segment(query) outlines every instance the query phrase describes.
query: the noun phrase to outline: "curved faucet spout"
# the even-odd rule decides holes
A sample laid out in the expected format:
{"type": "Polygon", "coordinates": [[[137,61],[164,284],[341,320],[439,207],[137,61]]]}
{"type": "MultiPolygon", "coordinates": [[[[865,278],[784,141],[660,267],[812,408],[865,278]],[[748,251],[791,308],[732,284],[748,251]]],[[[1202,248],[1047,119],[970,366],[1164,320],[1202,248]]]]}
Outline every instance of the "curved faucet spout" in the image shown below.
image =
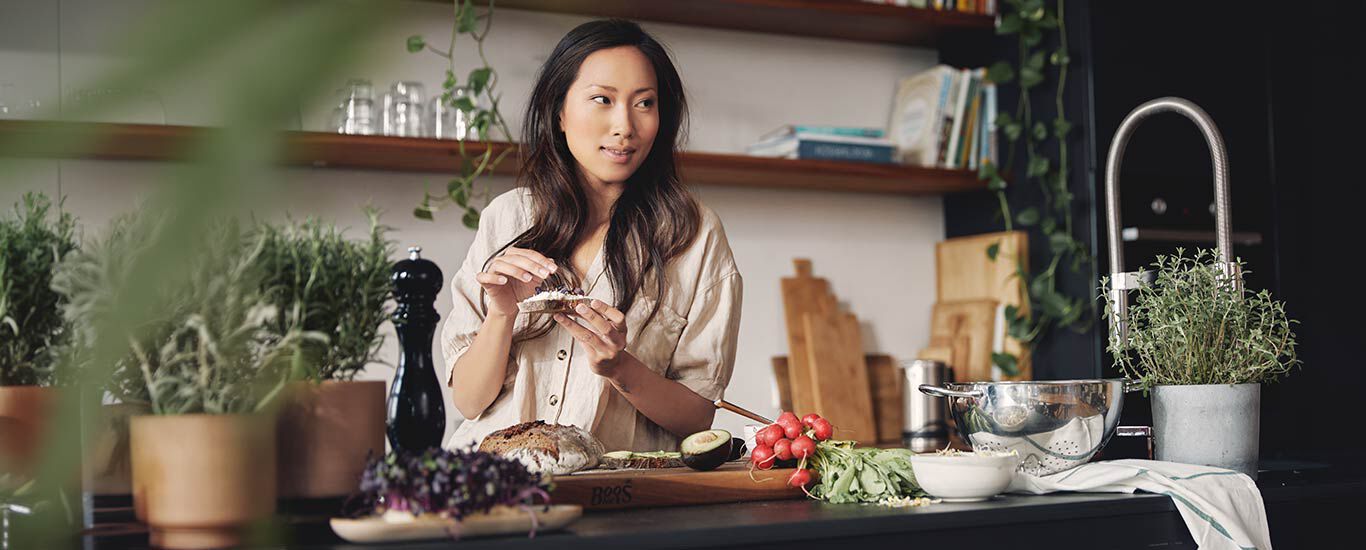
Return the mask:
{"type": "Polygon", "coordinates": [[[1241,275],[1232,259],[1230,207],[1227,152],[1221,135],[1212,118],[1202,109],[1188,100],[1174,97],[1165,97],[1146,102],[1135,109],[1122,121],[1116,132],[1107,156],[1105,176],[1106,194],[1105,200],[1111,279],[1109,292],[1114,306],[1111,319],[1112,333],[1122,339],[1127,337],[1127,291],[1139,285],[1137,274],[1124,271],[1119,202],[1119,173],[1125,149],[1139,123],[1156,113],[1171,112],[1181,114],[1195,123],[1205,138],[1211,155],[1215,189],[1216,240],[1220,261],[1225,273],[1236,288],[1241,288],[1241,275]]]}

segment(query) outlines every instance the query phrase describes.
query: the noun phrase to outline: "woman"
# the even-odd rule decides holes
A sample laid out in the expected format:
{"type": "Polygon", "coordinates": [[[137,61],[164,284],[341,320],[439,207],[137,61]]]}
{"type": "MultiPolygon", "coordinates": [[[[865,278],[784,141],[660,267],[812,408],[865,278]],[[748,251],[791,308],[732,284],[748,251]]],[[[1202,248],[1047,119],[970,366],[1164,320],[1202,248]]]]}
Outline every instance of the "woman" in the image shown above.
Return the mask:
{"type": "Polygon", "coordinates": [[[712,402],[722,396],[733,367],[743,285],[718,217],[693,199],[677,177],[675,157],[688,115],[681,81],[664,48],[633,22],[610,20],[585,23],[562,38],[540,71],[523,124],[525,160],[517,188],[494,199],[484,211],[476,238],[453,282],[455,305],[443,328],[442,342],[454,404],[466,419],[446,445],[453,448],[476,444],[491,432],[531,419],[576,426],[592,432],[610,450],[674,450],[683,436],[709,428],[715,412],[712,402]],[[570,313],[535,317],[518,313],[518,302],[534,294],[538,286],[582,288],[594,300],[570,313]]]}

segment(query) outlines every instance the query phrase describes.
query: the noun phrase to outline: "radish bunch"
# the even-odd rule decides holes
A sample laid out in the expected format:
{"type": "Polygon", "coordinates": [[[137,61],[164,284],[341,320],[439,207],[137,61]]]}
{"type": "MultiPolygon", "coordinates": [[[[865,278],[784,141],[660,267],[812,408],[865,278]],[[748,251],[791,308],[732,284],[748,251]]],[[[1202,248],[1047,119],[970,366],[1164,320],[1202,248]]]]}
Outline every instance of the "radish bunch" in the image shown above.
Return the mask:
{"type": "Polygon", "coordinates": [[[793,412],[783,412],[774,423],[760,430],[755,437],[755,447],[751,453],[751,461],[754,467],[767,470],[773,468],[776,462],[797,460],[797,469],[788,479],[788,485],[794,487],[805,487],[815,481],[815,472],[807,467],[808,460],[814,457],[818,442],[829,440],[833,435],[833,427],[829,421],[814,413],[809,414],[799,419],[793,412]]]}

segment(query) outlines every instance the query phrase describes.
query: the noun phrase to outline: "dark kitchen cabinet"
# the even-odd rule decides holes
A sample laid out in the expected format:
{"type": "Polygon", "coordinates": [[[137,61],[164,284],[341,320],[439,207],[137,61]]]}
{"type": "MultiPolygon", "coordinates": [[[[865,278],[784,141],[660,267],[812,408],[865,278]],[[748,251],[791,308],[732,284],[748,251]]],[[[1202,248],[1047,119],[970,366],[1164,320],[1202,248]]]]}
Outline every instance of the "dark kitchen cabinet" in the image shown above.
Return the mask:
{"type": "MultiPolygon", "coordinates": [[[[1099,276],[1108,271],[1103,203],[1106,156],[1118,123],[1141,102],[1164,96],[1186,97],[1205,109],[1218,124],[1229,152],[1234,252],[1248,263],[1248,287],[1270,289],[1296,320],[1303,369],[1262,389],[1262,458],[1361,454],[1366,442],[1343,431],[1366,380],[1354,350],[1363,333],[1356,311],[1360,308],[1346,264],[1357,255],[1349,222],[1358,218],[1355,163],[1364,144],[1355,88],[1346,84],[1360,66],[1362,5],[1355,2],[1163,2],[1067,2],[1066,11],[1072,66],[1067,87],[1067,114],[1080,131],[1072,143],[1072,189],[1078,198],[1078,221],[1090,224],[1082,237],[1094,252],[1096,272],[1066,273],[1062,286],[1094,296],[1099,276]]],[[[1213,232],[1213,185],[1207,145],[1193,124],[1179,115],[1163,115],[1144,122],[1129,145],[1121,175],[1121,225],[1144,232],[1213,232]]],[[[1035,353],[1036,376],[1043,378],[1118,376],[1104,350],[1105,319],[1083,334],[1057,330],[1035,353]]],[[[981,192],[945,197],[947,235],[954,236],[1000,229],[992,195],[981,192]]],[[[1160,239],[1125,242],[1126,269],[1134,269],[1178,248],[1213,247],[1213,241],[1160,239]]],[[[986,64],[1012,50],[1014,39],[1001,39],[989,50],[958,52],[959,61],[986,64]]],[[[1148,400],[1132,394],[1126,401],[1124,424],[1149,424],[1148,400]]],[[[1034,266],[1045,259],[1037,239],[1032,242],[1034,266]]],[[[1034,105],[1051,103],[1051,89],[1035,97],[1034,105]]],[[[1002,96],[1003,107],[1016,99],[1002,96]]]]}

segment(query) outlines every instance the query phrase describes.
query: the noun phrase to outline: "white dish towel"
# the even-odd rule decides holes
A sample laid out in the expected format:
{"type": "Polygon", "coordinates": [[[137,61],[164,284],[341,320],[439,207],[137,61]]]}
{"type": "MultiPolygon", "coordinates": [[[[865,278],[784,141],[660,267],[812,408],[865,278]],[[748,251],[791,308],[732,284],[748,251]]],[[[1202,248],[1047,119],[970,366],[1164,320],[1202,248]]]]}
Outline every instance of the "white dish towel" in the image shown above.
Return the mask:
{"type": "Polygon", "coordinates": [[[1132,493],[1137,490],[1171,496],[1199,548],[1213,550],[1272,550],[1264,503],[1259,490],[1251,478],[1239,472],[1210,467],[1156,461],[1126,459],[1088,463],[1073,469],[1046,476],[1035,476],[1019,473],[1013,480],[1008,492],[1038,494],[1064,491],[1087,492],[1132,493]]]}

